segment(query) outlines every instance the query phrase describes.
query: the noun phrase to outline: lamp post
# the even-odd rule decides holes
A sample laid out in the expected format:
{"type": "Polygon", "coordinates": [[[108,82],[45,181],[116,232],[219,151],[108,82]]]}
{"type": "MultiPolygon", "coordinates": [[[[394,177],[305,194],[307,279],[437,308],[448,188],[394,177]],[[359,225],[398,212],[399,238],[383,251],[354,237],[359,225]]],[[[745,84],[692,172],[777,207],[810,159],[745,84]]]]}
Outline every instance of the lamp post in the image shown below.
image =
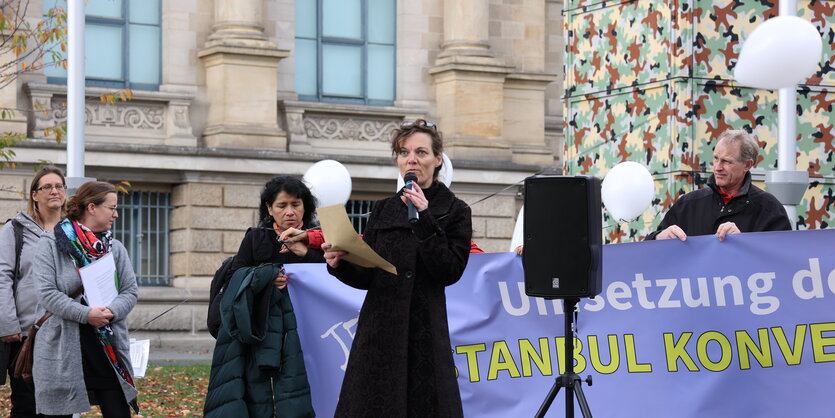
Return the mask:
{"type": "Polygon", "coordinates": [[[85,177],[84,145],[85,113],[85,19],[84,0],[69,0],[67,9],[68,37],[68,46],[67,109],[68,113],[67,126],[67,176],[66,180],[70,195],[85,182],[94,179],[85,177]]]}
{"type": "MultiPolygon", "coordinates": [[[[808,172],[796,170],[797,162],[796,154],[797,120],[796,105],[797,107],[796,85],[778,89],[778,169],[766,171],[766,183],[768,191],[776,197],[785,208],[793,229],[796,229],[797,215],[797,205],[802,199],[808,184],[808,172]]],[[[779,16],[796,16],[797,4],[796,0],[779,0],[779,16]]]]}

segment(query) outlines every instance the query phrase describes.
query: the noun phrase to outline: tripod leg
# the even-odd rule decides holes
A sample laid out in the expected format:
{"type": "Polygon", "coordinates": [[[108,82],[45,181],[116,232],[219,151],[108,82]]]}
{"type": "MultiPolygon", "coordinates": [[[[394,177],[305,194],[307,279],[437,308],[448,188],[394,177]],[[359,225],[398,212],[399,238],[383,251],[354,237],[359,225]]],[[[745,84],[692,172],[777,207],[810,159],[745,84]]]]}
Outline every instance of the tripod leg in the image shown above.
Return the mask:
{"type": "Polygon", "coordinates": [[[549,392],[546,398],[543,402],[536,414],[534,418],[543,418],[547,412],[550,406],[557,395],[561,386],[560,377],[556,378],[554,383],[549,392]]]}
{"type": "Polygon", "coordinates": [[[575,376],[574,387],[574,391],[577,397],[581,412],[584,418],[592,418],[592,415],[582,389],[581,382],[578,376],[575,376]]]}

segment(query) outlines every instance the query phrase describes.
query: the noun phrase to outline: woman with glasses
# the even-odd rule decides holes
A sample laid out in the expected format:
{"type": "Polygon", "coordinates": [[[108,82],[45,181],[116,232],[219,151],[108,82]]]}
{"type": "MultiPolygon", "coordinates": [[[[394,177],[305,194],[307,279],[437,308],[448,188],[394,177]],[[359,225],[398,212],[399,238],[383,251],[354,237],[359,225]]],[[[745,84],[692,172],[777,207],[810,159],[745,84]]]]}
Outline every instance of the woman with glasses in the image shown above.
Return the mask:
{"type": "Polygon", "coordinates": [[[31,182],[28,196],[27,209],[19,213],[4,225],[0,233],[0,350],[4,350],[7,356],[0,356],[0,383],[4,382],[7,369],[10,381],[11,397],[10,417],[36,416],[34,385],[29,382],[12,376],[12,366],[26,336],[36,319],[37,293],[31,274],[35,249],[38,241],[43,234],[51,231],[64,215],[66,199],[66,190],[64,174],[58,167],[46,166],[37,172],[31,182]]]}
{"type": "Polygon", "coordinates": [[[138,412],[129,351],[129,338],[126,318],[136,303],[138,292],[135,275],[125,247],[117,240],[113,239],[111,231],[114,220],[118,217],[117,193],[113,184],[91,181],[82,185],[67,203],[67,216],[56,225],[52,234],[45,234],[37,245],[33,271],[38,293],[39,313],[49,312],[53,315],[41,325],[34,342],[33,367],[37,412],[46,416],[68,416],[90,410],[91,398],[100,406],[103,417],[131,417],[130,405],[138,412]],[[116,296],[107,306],[90,306],[82,296],[77,296],[82,285],[79,269],[97,261],[110,254],[115,265],[113,284],[116,296]]]}
{"type": "Polygon", "coordinates": [[[457,283],[468,261],[472,231],[470,208],[436,178],[442,164],[442,136],[433,123],[419,119],[405,124],[394,131],[391,148],[401,175],[408,180],[410,174],[416,177],[412,189],[405,188],[393,196],[375,203],[363,239],[380,255],[396,267],[397,275],[378,269],[361,267],[341,259],[347,254],[342,251],[330,251],[330,243],[322,244],[329,272],[344,283],[367,292],[360,314],[335,415],[339,417],[375,416],[398,417],[461,417],[463,413],[452,356],[447,319],[445,287],[457,283]],[[410,201],[418,213],[418,220],[412,224],[407,207],[410,201]]]}
{"type": "MultiPolygon", "coordinates": [[[[268,287],[257,291],[242,287],[230,287],[227,292],[248,293],[252,301],[252,310],[242,314],[248,303],[234,304],[236,324],[247,323],[248,327],[240,326],[232,336],[226,323],[221,325],[214,350],[208,390],[203,412],[205,417],[253,416],[314,417],[309,385],[294,317],[287,290],[288,278],[281,267],[272,282],[275,289],[268,287]],[[248,328],[261,339],[257,342],[241,329],[248,328]],[[279,346],[279,354],[270,349],[279,346]],[[279,341],[266,341],[269,337],[279,341]]],[[[317,201],[307,186],[297,178],[279,175],[266,183],[260,195],[258,226],[247,230],[229,269],[229,275],[233,275],[235,270],[267,264],[320,263],[324,262],[322,249],[309,249],[302,242],[285,242],[278,239],[282,232],[292,228],[303,230],[312,226],[317,201]]],[[[229,286],[235,286],[233,280],[227,282],[229,286]]]]}

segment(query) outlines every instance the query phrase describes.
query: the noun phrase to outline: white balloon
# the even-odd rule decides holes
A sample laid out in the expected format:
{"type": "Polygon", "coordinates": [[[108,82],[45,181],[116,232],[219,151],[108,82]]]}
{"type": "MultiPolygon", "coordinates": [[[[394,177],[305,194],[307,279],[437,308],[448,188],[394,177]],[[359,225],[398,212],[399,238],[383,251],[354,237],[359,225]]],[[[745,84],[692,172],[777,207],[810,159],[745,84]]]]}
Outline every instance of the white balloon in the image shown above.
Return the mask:
{"type": "Polygon", "coordinates": [[[305,173],[303,177],[303,181],[310,189],[312,193],[317,200],[318,207],[323,207],[347,203],[351,193],[352,187],[351,177],[347,169],[340,162],[333,160],[322,160],[312,165],[305,173]]]}
{"type": "Polygon", "coordinates": [[[650,205],[655,195],[655,189],[653,179],[647,168],[637,162],[622,162],[613,167],[606,175],[602,183],[601,196],[605,206],[615,220],[619,222],[627,222],[641,215],[650,205]]]}
{"type": "Polygon", "coordinates": [[[796,85],[812,75],[820,62],[822,53],[822,39],[816,28],[811,22],[796,16],[779,16],[767,20],[755,28],[744,42],[738,61],[734,70],[734,77],[741,84],[752,87],[768,89],[777,89],[796,85]]]}
{"type": "MultiPolygon", "coordinates": [[[[444,153],[442,153],[443,163],[441,168],[438,174],[438,180],[448,187],[450,187],[452,182],[453,174],[453,167],[451,161],[448,156],[444,153]]],[[[405,183],[402,174],[398,174],[397,186],[396,190],[398,191],[404,187],[405,183]]]]}
{"type": "Polygon", "coordinates": [[[517,247],[524,245],[524,233],[523,229],[524,221],[524,206],[522,206],[518,214],[512,237],[509,250],[511,252],[515,251],[517,247]]]}
{"type": "Polygon", "coordinates": [[[441,168],[438,174],[438,180],[448,187],[450,187],[452,182],[453,176],[453,167],[451,161],[448,156],[444,153],[442,153],[443,163],[441,168]]]}

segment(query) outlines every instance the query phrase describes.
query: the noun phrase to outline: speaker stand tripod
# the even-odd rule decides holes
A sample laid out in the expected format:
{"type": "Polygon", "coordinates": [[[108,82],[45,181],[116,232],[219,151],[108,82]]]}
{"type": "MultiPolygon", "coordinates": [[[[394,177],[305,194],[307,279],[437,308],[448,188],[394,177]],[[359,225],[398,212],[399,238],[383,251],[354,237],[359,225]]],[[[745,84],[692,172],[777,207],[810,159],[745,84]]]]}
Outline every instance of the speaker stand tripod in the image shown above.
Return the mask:
{"type": "MultiPolygon", "coordinates": [[[[574,395],[576,394],[582,415],[586,418],[593,418],[586,399],[582,390],[582,381],[580,377],[574,373],[574,312],[579,299],[575,298],[565,298],[564,303],[565,329],[564,337],[565,341],[563,353],[563,357],[566,368],[565,373],[557,377],[545,400],[540,407],[535,417],[540,418],[544,417],[556,396],[561,388],[565,388],[566,418],[574,418],[574,395]]],[[[592,379],[589,375],[585,381],[590,387],[592,384],[592,379]]]]}

